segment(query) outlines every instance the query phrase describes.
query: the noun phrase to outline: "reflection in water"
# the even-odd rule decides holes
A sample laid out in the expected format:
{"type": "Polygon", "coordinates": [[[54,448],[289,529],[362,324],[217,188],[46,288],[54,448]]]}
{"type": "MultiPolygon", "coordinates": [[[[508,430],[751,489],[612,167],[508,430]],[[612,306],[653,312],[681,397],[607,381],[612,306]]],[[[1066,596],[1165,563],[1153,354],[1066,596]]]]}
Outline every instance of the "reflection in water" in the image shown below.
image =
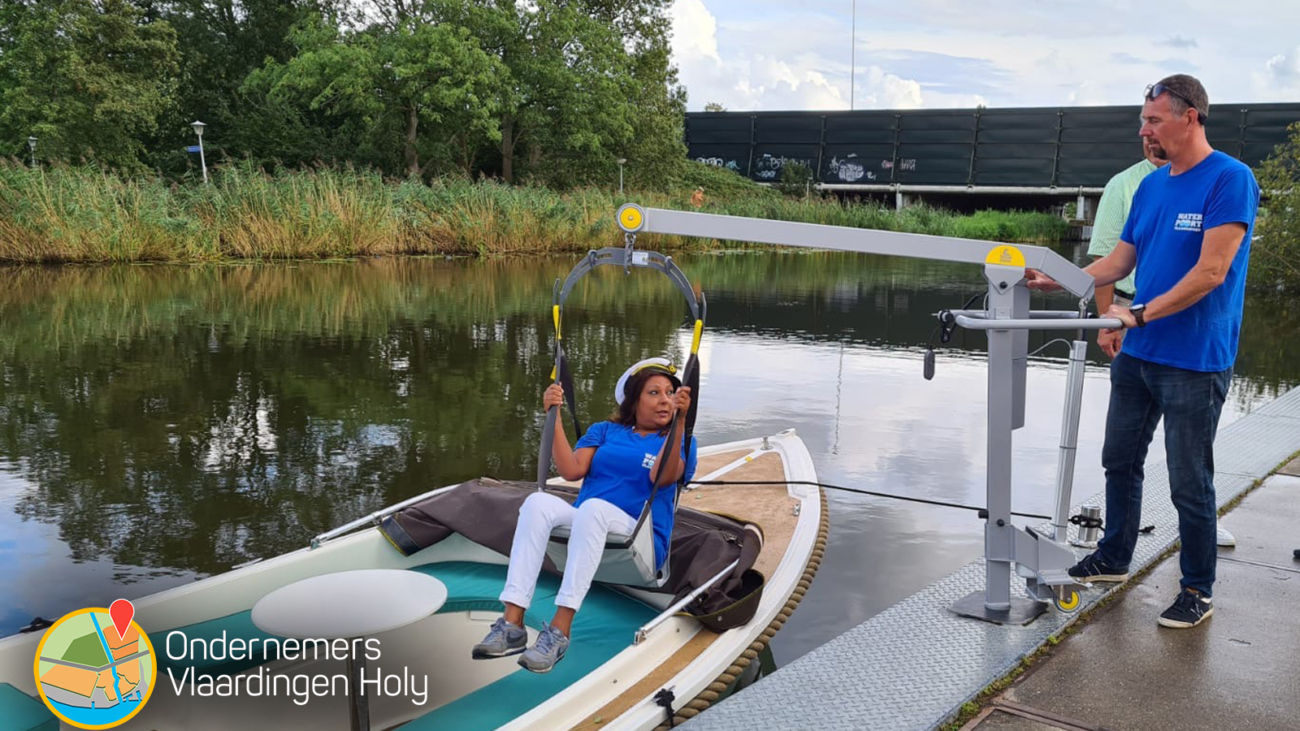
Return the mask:
{"type": "MultiPolygon", "coordinates": [[[[315,534],[427,489],[485,474],[512,478],[533,474],[540,430],[539,397],[550,369],[550,284],[573,260],[446,261],[441,259],[388,259],[319,264],[28,269],[0,271],[0,572],[0,635],[9,634],[32,617],[142,595],[250,560],[300,548],[315,534]]],[[[707,444],[797,426],[826,482],[977,504],[983,502],[984,400],[983,336],[960,333],[940,358],[936,380],[922,381],[920,355],[938,309],[958,306],[982,287],[978,268],[837,254],[764,252],[679,257],[684,269],[710,296],[698,436],[707,444]]],[[[783,663],[980,555],[979,523],[971,513],[831,493],[832,544],[813,590],[775,642],[783,663]]],[[[651,354],[685,355],[688,337],[681,298],[662,277],[600,270],[570,299],[564,329],[587,424],[606,415],[613,383],[627,363],[651,354]]],[[[1295,313],[1283,316],[1270,303],[1251,303],[1228,420],[1299,381],[1295,313]]],[[[1017,509],[1048,513],[1065,369],[1050,360],[1031,368],[1029,427],[1017,433],[1017,509]]],[[[1099,453],[1107,384],[1100,366],[1089,374],[1080,445],[1077,496],[1100,490],[1099,453]]]]}

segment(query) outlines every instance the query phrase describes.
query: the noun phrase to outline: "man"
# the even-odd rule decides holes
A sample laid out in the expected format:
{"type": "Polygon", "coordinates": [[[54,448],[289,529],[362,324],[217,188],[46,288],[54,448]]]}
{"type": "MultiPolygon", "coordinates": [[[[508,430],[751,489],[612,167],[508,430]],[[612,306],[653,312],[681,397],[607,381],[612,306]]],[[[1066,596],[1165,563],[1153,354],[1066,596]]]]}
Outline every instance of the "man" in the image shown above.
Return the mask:
{"type": "Polygon", "coordinates": [[[704,203],[704,191],[702,187],[698,187],[693,193],[690,199],[690,203],[694,208],[698,209],[702,207],[704,203]]]}
{"type": "MultiPolygon", "coordinates": [[[[1150,137],[1141,137],[1144,159],[1115,175],[1106,184],[1095,217],[1088,253],[1096,259],[1108,255],[1116,246],[1131,209],[1132,200],[1142,180],[1150,173],[1167,164],[1167,160],[1157,156],[1150,137]]],[[[1094,289],[1098,312],[1107,312],[1112,304],[1131,306],[1134,295],[1135,270],[1113,285],[1099,285],[1094,289]]],[[[1100,330],[1097,336],[1098,345],[1108,357],[1114,358],[1121,349],[1124,336],[1124,330],[1100,330]]],[[[1226,528],[1216,524],[1216,544],[1221,547],[1233,547],[1236,543],[1235,537],[1226,528]]]]}
{"type": "MultiPolygon", "coordinates": [[[[1140,134],[1168,165],[1148,175],[1139,187],[1116,249],[1087,268],[1099,285],[1115,283],[1137,267],[1135,303],[1128,307],[1112,303],[1104,316],[1120,320],[1129,333],[1111,368],[1112,385],[1102,460],[1106,475],[1106,530],[1097,550],[1068,571],[1079,581],[1125,581],[1137,540],[1146,452],[1158,422],[1164,419],[1171,497],[1179,515],[1181,590],[1175,602],[1159,616],[1159,625],[1179,629],[1198,625],[1211,615],[1216,556],[1213,442],[1237,352],[1250,243],[1260,192],[1250,168],[1208,145],[1204,125],[1208,115],[1208,96],[1198,79],[1180,73],[1147,87],[1140,134]]],[[[1027,284],[1033,289],[1050,290],[1060,286],[1039,272],[1030,271],[1027,284]]]]}

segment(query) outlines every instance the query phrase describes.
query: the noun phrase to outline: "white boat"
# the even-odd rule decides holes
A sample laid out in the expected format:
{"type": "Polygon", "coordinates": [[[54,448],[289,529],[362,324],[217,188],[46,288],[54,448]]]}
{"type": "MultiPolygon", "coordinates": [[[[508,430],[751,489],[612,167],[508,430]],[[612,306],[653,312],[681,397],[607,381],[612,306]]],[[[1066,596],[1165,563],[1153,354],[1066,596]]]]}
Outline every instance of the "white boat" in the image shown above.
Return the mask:
{"type": "MultiPolygon", "coordinates": [[[[577,619],[601,622],[601,611],[587,609],[596,595],[612,625],[575,624],[572,650],[550,675],[535,675],[520,668],[513,659],[471,661],[471,649],[501,612],[496,598],[507,557],[455,535],[409,556],[401,555],[371,522],[329,534],[306,548],[137,600],[135,620],[151,638],[160,668],[147,703],[126,727],[158,730],[345,729],[351,724],[347,697],[316,695],[301,705],[293,694],[271,694],[204,697],[192,681],[174,685],[186,668],[168,661],[165,643],[170,630],[188,627],[190,637],[249,629],[252,606],[269,593],[305,578],[357,569],[421,570],[439,578],[440,567],[458,566],[480,574],[478,585],[443,575],[450,597],[440,612],[377,636],[383,653],[368,663],[367,673],[410,678],[398,694],[368,693],[370,728],[440,729],[497,728],[524,731],[648,729],[693,716],[729,689],[799,602],[820,562],[827,530],[826,507],[808,451],[792,429],[775,435],[701,448],[696,476],[698,483],[724,480],[735,484],[690,486],[681,496],[681,506],[729,515],[762,528],[763,546],[754,565],[767,579],[755,617],[745,625],[717,633],[669,606],[674,597],[608,585],[596,585],[577,619]],[[423,704],[410,690],[424,682],[423,704]]],[[[33,667],[42,631],[0,639],[0,691],[0,731],[8,731],[6,702],[30,702],[38,693],[33,667]]],[[[196,674],[259,677],[342,674],[343,662],[337,659],[273,660],[242,667],[212,662],[195,668],[196,674]]]]}

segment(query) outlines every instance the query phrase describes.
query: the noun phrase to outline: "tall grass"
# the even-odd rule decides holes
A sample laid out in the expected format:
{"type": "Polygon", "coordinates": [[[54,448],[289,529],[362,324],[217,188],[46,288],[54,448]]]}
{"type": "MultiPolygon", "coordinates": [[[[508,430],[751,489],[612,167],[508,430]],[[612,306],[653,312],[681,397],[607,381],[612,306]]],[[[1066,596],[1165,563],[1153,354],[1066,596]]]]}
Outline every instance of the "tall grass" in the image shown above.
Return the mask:
{"type": "MultiPolygon", "coordinates": [[[[622,243],[613,213],[625,199],[658,208],[689,208],[690,187],[676,193],[630,193],[624,198],[609,190],[590,188],[561,192],[543,188],[445,178],[426,184],[418,180],[387,180],[372,172],[333,168],[265,173],[244,165],[217,170],[210,185],[173,185],[156,178],[133,178],[92,168],[59,166],[34,171],[15,163],[0,163],[0,262],[52,262],[205,261],[228,259],[299,259],[411,254],[482,255],[573,252],[622,243]]],[[[875,204],[843,204],[832,199],[793,200],[747,184],[731,186],[705,200],[704,212],[1022,243],[1056,243],[1067,228],[1058,217],[1040,213],[983,211],[967,217],[921,206],[897,211],[875,204]]],[[[657,237],[655,245],[668,248],[711,246],[717,243],[674,237],[657,237]]]]}

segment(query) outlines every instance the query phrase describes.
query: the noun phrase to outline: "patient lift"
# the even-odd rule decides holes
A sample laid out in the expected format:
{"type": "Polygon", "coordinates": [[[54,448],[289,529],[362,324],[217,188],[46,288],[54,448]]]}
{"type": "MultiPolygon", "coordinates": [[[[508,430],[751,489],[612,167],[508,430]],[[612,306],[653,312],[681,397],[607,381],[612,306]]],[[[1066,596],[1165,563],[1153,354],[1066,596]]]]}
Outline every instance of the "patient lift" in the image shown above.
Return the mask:
{"type": "Polygon", "coordinates": [[[989,292],[984,309],[939,312],[942,326],[985,331],[988,338],[987,498],[984,519],[985,589],[957,601],[949,608],[957,614],[997,623],[1026,624],[1045,610],[1049,601],[1067,613],[1080,608],[1079,585],[1066,571],[1077,561],[1066,542],[1086,349],[1081,331],[1122,327],[1120,320],[1087,318],[1085,308],[1093,293],[1094,278],[1045,247],[1004,245],[966,239],[644,208],[630,203],[618,209],[619,226],[627,233],[655,233],[981,264],[989,292]],[[1075,331],[1071,349],[1051,535],[1011,523],[1012,432],[1024,425],[1029,330],[1075,331]],[[1079,299],[1079,310],[1031,311],[1026,269],[1042,271],[1079,299]],[[1026,599],[1011,596],[1011,566],[1025,582],[1026,599]]]}

